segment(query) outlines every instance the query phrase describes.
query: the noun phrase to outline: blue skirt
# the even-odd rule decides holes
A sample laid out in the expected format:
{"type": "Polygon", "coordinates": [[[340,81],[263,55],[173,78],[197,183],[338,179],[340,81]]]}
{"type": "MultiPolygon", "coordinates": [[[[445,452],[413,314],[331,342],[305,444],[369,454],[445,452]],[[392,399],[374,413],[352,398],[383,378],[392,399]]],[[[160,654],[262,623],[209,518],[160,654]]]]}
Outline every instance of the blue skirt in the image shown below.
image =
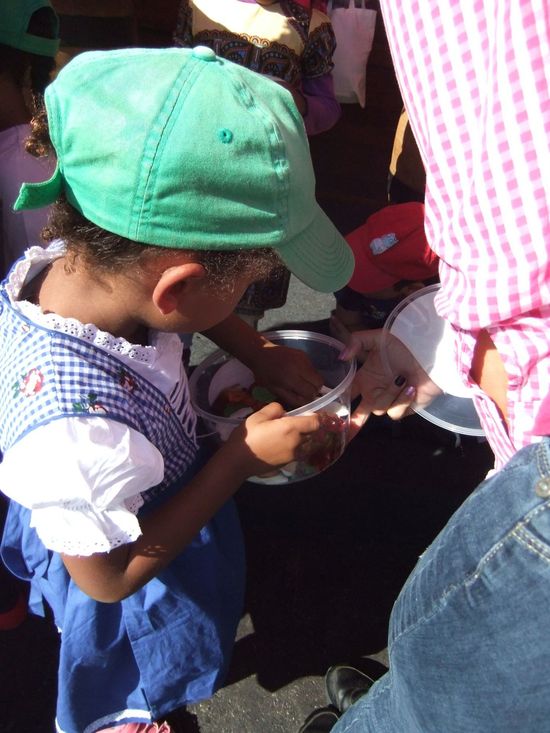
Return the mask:
{"type": "Polygon", "coordinates": [[[120,602],[111,604],[96,602],[80,590],[71,579],[59,555],[46,549],[30,525],[30,511],[14,502],[10,504],[2,544],[2,556],[10,571],[31,583],[30,607],[34,613],[43,613],[45,601],[53,611],[55,621],[61,632],[57,711],[57,729],[63,733],[91,733],[117,723],[155,721],[177,708],[209,697],[221,686],[227,671],[237,626],[242,613],[244,592],[244,554],[241,530],[234,502],[229,501],[201,531],[195,539],[164,571],[133,595],[120,602]]]}

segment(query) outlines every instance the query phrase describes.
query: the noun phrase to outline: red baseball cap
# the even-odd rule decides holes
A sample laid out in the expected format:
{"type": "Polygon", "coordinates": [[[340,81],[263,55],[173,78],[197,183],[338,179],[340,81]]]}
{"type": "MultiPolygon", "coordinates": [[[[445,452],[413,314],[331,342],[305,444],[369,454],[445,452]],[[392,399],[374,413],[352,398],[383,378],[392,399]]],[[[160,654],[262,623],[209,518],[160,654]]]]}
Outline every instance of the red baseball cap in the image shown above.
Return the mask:
{"type": "Polygon", "coordinates": [[[364,224],[345,237],[355,256],[355,270],[348,284],[350,288],[361,293],[372,293],[392,286],[401,280],[427,280],[437,275],[439,258],[429,247],[424,230],[424,204],[416,202],[410,202],[402,204],[390,205],[371,215],[364,224]]]}

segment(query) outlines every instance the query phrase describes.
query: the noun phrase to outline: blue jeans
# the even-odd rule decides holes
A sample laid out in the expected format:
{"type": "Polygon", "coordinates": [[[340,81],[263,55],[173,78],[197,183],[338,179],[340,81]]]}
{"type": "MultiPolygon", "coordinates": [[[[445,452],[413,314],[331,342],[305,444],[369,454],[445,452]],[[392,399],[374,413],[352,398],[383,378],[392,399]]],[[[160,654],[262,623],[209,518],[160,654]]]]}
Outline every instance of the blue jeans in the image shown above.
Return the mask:
{"type": "Polygon", "coordinates": [[[332,729],[332,733],[540,733],[550,730],[550,438],[545,438],[542,443],[523,448],[503,469],[481,484],[458,510],[418,562],[399,595],[391,615],[389,637],[390,669],[371,690],[346,712],[332,729]]]}

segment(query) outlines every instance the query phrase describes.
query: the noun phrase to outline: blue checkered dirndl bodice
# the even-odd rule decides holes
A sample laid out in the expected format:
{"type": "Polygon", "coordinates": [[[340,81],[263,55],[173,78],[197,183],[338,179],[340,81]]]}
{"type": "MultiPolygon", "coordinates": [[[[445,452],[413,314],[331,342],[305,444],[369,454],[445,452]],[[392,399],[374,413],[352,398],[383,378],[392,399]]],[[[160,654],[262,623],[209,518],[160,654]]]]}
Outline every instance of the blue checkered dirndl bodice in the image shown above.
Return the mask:
{"type": "MultiPolygon", "coordinates": [[[[2,557],[12,572],[31,583],[31,607],[37,612],[44,600],[50,605],[61,634],[57,715],[57,729],[63,733],[92,733],[110,725],[155,720],[181,706],[211,696],[223,680],[242,608],[244,577],[242,539],[234,506],[230,501],[204,528],[180,556],[144,587],[120,603],[98,603],[82,592],[71,580],[59,555],[45,548],[30,524],[30,511],[11,501],[2,542],[2,557]]],[[[37,325],[12,307],[3,286],[0,291],[0,447],[2,454],[31,430],[55,420],[69,417],[104,418],[120,421],[142,433],[164,455],[165,473],[162,483],[144,493],[145,503],[140,512],[150,511],[185,486],[204,462],[194,436],[194,415],[189,411],[187,385],[180,385],[181,399],[176,407],[154,386],[113,355],[81,339],[37,325]]]]}

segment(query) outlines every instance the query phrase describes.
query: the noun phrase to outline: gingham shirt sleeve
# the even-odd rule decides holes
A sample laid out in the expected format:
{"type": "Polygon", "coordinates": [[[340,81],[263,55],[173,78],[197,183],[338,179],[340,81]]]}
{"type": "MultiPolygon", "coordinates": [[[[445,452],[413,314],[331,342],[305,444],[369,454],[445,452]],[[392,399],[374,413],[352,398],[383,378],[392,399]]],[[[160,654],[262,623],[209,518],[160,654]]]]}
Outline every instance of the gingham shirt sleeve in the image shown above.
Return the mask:
{"type": "MultiPolygon", "coordinates": [[[[426,169],[426,232],[431,246],[441,258],[440,272],[442,287],[436,302],[438,313],[449,320],[461,335],[460,356],[471,355],[479,329],[486,328],[499,350],[509,377],[508,431],[501,420],[485,420],[484,427],[500,465],[522,446],[534,440],[534,421],[550,388],[550,351],[549,347],[550,309],[549,247],[550,237],[550,201],[547,190],[550,177],[550,36],[547,0],[413,0],[409,3],[380,0],[383,17],[402,94],[426,169]]],[[[466,382],[472,361],[462,360],[462,373],[466,382]]]]}
{"type": "Polygon", "coordinates": [[[99,417],[58,419],[30,432],[6,452],[0,465],[0,485],[6,495],[31,510],[31,523],[47,549],[71,555],[88,555],[99,552],[107,552],[120,545],[134,541],[141,533],[136,514],[143,503],[140,493],[162,482],[165,465],[160,452],[140,433],[118,422],[99,417]]]}

